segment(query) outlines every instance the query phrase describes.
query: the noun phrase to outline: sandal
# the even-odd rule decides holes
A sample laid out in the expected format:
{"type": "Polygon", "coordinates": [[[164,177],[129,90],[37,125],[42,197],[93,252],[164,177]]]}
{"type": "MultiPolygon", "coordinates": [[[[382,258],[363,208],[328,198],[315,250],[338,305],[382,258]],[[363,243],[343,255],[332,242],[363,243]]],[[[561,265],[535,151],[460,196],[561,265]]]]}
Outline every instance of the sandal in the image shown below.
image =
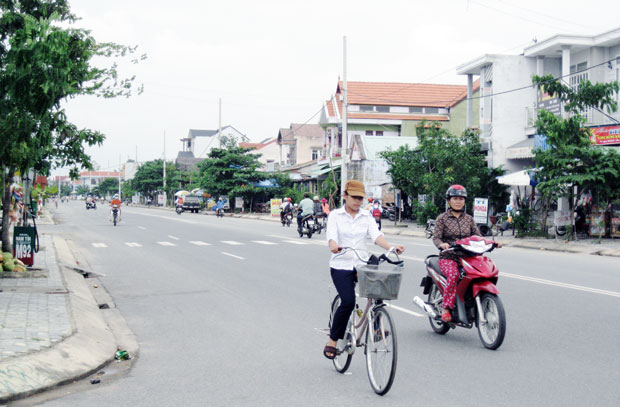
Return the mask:
{"type": "Polygon", "coordinates": [[[451,322],[452,319],[450,311],[451,310],[445,309],[442,314],[441,317],[442,321],[445,322],[451,322]]]}
{"type": "Polygon", "coordinates": [[[332,346],[327,345],[327,346],[324,347],[323,354],[327,359],[333,360],[337,356],[338,352],[337,348],[332,346]]]}

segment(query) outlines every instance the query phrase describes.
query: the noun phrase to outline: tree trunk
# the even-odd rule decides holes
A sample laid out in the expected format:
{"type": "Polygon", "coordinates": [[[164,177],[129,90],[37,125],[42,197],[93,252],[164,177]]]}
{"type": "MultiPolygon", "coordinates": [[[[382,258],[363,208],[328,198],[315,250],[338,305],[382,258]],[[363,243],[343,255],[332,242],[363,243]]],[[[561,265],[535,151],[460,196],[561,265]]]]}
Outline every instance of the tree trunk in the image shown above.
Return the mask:
{"type": "Polygon", "coordinates": [[[576,233],[572,232],[574,231],[574,211],[575,201],[574,186],[570,187],[569,199],[570,223],[569,236],[569,240],[576,240],[576,233]]]}
{"type": "Polygon", "coordinates": [[[10,240],[10,231],[11,221],[9,216],[9,212],[11,204],[11,196],[10,187],[14,174],[14,170],[9,170],[8,174],[4,175],[4,170],[3,173],[2,184],[3,188],[2,193],[2,249],[3,252],[8,252],[12,253],[12,243],[10,240]]]}

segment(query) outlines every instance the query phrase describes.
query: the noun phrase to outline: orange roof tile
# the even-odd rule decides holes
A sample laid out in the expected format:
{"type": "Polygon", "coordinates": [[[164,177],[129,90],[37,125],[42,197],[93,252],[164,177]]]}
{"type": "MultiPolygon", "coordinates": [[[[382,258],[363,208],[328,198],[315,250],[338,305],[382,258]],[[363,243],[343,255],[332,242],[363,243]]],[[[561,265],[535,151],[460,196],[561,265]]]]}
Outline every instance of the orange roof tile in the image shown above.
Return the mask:
{"type": "MultiPolygon", "coordinates": [[[[349,104],[370,105],[406,106],[433,107],[452,107],[465,97],[467,93],[467,86],[461,85],[428,84],[416,83],[363,82],[353,82],[349,81],[347,96],[349,104]]],[[[343,83],[339,80],[336,93],[341,94],[343,83]]]]}
{"type": "Polygon", "coordinates": [[[250,148],[259,149],[267,144],[260,143],[242,142],[240,144],[239,142],[239,147],[246,148],[250,148]]]}

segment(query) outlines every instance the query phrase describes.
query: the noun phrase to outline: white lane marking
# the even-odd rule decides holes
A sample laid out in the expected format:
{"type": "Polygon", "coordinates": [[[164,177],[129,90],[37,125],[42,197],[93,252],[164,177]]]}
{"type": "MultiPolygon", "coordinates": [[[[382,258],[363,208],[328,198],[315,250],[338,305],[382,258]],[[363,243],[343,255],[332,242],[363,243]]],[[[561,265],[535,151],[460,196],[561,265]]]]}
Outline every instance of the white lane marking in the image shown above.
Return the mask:
{"type": "Polygon", "coordinates": [[[146,227],[140,226],[137,227],[142,230],[146,230],[146,227]]]}
{"type": "Polygon", "coordinates": [[[209,246],[212,244],[201,241],[190,241],[189,243],[199,246],[209,246]]]}
{"type": "Polygon", "coordinates": [[[598,289],[582,286],[558,282],[542,279],[532,277],[528,277],[504,272],[500,272],[500,276],[522,280],[542,284],[554,286],[571,289],[594,293],[597,294],[606,295],[620,298],[620,292],[616,292],[598,289]]]}
{"type": "Polygon", "coordinates": [[[417,261],[424,262],[425,259],[411,256],[408,256],[400,255],[400,258],[403,259],[412,260],[417,261]]]}
{"type": "Polygon", "coordinates": [[[242,245],[244,244],[239,242],[233,241],[220,241],[223,243],[231,245],[242,245]]]}
{"type": "Polygon", "coordinates": [[[138,243],[134,242],[125,242],[126,245],[130,247],[142,247],[142,245],[138,243]]]}
{"type": "Polygon", "coordinates": [[[175,246],[177,245],[171,242],[164,241],[162,242],[158,242],[156,243],[162,246],[175,246]]]}
{"type": "Polygon", "coordinates": [[[255,240],[252,242],[265,245],[276,245],[278,244],[273,242],[267,241],[255,240]]]}
{"type": "Polygon", "coordinates": [[[292,240],[286,240],[283,242],[294,244],[301,245],[305,245],[310,244],[309,242],[305,242],[292,240]]]}
{"type": "Polygon", "coordinates": [[[104,248],[109,247],[104,243],[92,243],[92,246],[98,248],[104,248]]]}
{"type": "Polygon", "coordinates": [[[246,259],[245,258],[238,256],[225,252],[221,252],[222,254],[235,258],[242,260],[246,259]]]}
{"type": "Polygon", "coordinates": [[[180,239],[176,237],[171,235],[168,235],[168,237],[174,240],[178,240],[180,239]]]}

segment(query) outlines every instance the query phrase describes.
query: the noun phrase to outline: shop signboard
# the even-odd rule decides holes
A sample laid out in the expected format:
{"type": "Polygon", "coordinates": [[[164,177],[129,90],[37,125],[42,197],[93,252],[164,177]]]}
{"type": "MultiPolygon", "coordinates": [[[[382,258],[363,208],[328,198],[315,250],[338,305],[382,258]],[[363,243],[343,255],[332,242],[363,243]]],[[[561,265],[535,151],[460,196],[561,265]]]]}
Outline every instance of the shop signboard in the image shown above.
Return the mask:
{"type": "Polygon", "coordinates": [[[487,224],[488,216],[488,198],[474,198],[474,209],[473,207],[474,220],[476,224],[487,224]]]}
{"type": "Polygon", "coordinates": [[[544,91],[544,86],[538,90],[538,109],[543,109],[557,116],[561,116],[561,102],[557,94],[552,97],[548,93],[544,91]]]}
{"type": "Polygon", "coordinates": [[[230,208],[230,204],[229,200],[228,195],[223,195],[219,197],[222,199],[223,203],[223,208],[227,210],[231,209],[230,208]]]}
{"type": "Polygon", "coordinates": [[[612,126],[607,126],[593,127],[589,129],[591,133],[590,142],[594,145],[613,145],[620,144],[620,125],[616,125],[612,126]]]}
{"type": "Polygon", "coordinates": [[[277,199],[275,198],[270,200],[270,211],[271,215],[275,217],[280,215],[281,211],[282,199],[277,199]]]}
{"type": "Polygon", "coordinates": [[[13,245],[14,258],[21,260],[25,265],[32,266],[34,263],[34,227],[30,226],[22,227],[14,226],[13,245]]]}
{"type": "Polygon", "coordinates": [[[235,197],[235,207],[236,209],[240,209],[242,210],[244,206],[244,202],[243,197],[235,197]]]}

